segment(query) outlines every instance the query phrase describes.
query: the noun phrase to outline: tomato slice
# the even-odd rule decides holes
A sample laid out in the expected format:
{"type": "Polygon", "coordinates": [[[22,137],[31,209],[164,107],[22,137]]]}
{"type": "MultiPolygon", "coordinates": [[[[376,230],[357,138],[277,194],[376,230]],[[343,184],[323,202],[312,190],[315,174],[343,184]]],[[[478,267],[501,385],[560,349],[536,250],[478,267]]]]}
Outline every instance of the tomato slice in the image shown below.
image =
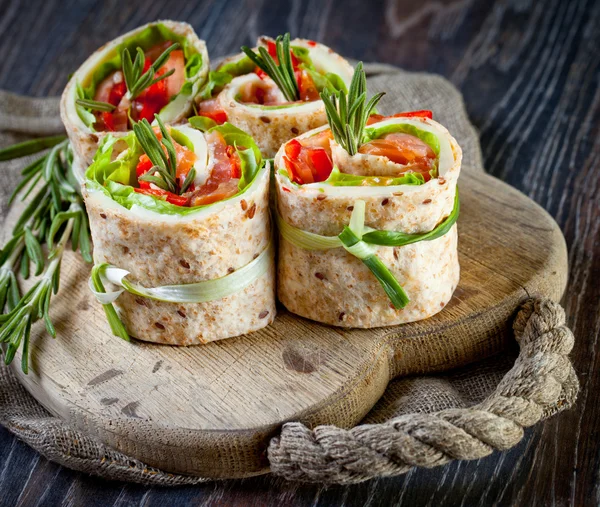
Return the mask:
{"type": "Polygon", "coordinates": [[[302,163],[298,161],[293,161],[284,155],[283,159],[291,179],[293,181],[299,184],[313,183],[314,181],[312,173],[309,167],[302,163]]]}
{"type": "Polygon", "coordinates": [[[225,111],[221,110],[217,111],[198,111],[199,116],[207,117],[213,120],[219,125],[221,125],[228,121],[227,115],[225,111]]]}
{"type": "Polygon", "coordinates": [[[297,159],[301,151],[302,146],[298,140],[294,139],[288,142],[285,146],[285,152],[288,157],[292,160],[297,159]]]}
{"type": "Polygon", "coordinates": [[[320,95],[315,85],[313,80],[310,76],[306,71],[296,71],[296,79],[297,79],[300,96],[300,99],[304,101],[314,101],[320,99],[320,95]]]}
{"type": "Polygon", "coordinates": [[[180,206],[186,206],[188,202],[188,198],[184,196],[180,196],[162,189],[142,188],[134,188],[135,192],[147,195],[151,195],[162,199],[172,204],[180,206]]]}
{"type": "Polygon", "coordinates": [[[139,180],[140,176],[145,174],[153,167],[153,163],[150,160],[146,154],[140,156],[138,165],[136,167],[136,174],[138,178],[138,183],[140,188],[144,188],[149,189],[150,187],[150,183],[143,180],[139,180]]]}
{"type": "Polygon", "coordinates": [[[333,166],[332,161],[327,153],[324,149],[320,148],[313,149],[309,149],[310,151],[308,153],[315,175],[315,181],[323,181],[327,179],[331,173],[333,166]]]}
{"type": "Polygon", "coordinates": [[[110,112],[103,112],[102,115],[102,120],[107,131],[115,131],[114,120],[113,114],[110,112]]]}
{"type": "Polygon", "coordinates": [[[114,84],[109,93],[108,102],[116,107],[118,105],[125,94],[127,90],[126,85],[121,72],[121,81],[114,84]]]}
{"type": "Polygon", "coordinates": [[[404,112],[398,113],[393,115],[393,117],[422,117],[426,118],[433,119],[433,114],[431,110],[416,110],[418,111],[404,112]]]}
{"type": "Polygon", "coordinates": [[[227,120],[227,113],[220,108],[216,100],[217,99],[210,99],[201,102],[198,107],[198,115],[207,117],[213,120],[218,124],[224,124],[227,120]]]}
{"type": "Polygon", "coordinates": [[[321,148],[325,150],[330,156],[331,152],[331,146],[330,142],[333,138],[333,135],[330,129],[327,129],[309,137],[302,138],[301,142],[302,146],[317,148],[321,148]]]}
{"type": "MultiPolygon", "coordinates": [[[[227,155],[230,160],[231,166],[231,178],[241,178],[241,162],[238,154],[234,146],[230,145],[227,145],[226,152],[227,155]]],[[[243,150],[243,147],[239,147],[237,148],[243,150]]]]}
{"type": "Polygon", "coordinates": [[[258,76],[261,80],[263,80],[268,76],[266,72],[263,71],[260,67],[256,67],[254,71],[258,76]]]}
{"type": "Polygon", "coordinates": [[[325,131],[309,138],[299,140],[295,138],[287,143],[284,148],[285,152],[284,161],[291,179],[297,183],[302,184],[323,181],[327,179],[331,173],[333,166],[330,149],[329,139],[331,139],[331,131],[325,131]],[[305,142],[310,143],[310,145],[306,146],[305,142]]]}

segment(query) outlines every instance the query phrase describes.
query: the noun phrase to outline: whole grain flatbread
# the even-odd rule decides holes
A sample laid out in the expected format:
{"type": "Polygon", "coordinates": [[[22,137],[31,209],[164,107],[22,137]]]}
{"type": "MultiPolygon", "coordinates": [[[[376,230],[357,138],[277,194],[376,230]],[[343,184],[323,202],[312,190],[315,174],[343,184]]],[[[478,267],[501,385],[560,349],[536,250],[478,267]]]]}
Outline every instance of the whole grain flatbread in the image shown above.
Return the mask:
{"type": "MultiPolygon", "coordinates": [[[[375,277],[361,261],[342,248],[312,251],[297,247],[280,236],[278,266],[278,297],[287,309],[306,318],[337,326],[366,328],[393,325],[420,320],[431,316],[443,309],[450,299],[459,281],[459,267],[457,251],[457,226],[440,238],[399,247],[376,247],[376,253],[403,287],[411,300],[404,309],[395,309],[375,277]]],[[[295,185],[279,170],[285,168],[282,162],[283,146],[275,158],[275,181],[278,213],[286,223],[306,231],[326,236],[336,236],[349,223],[354,203],[358,198],[366,202],[365,224],[373,229],[419,233],[431,231],[452,212],[463,153],[456,141],[443,126],[432,120],[403,118],[386,121],[407,123],[434,131],[448,148],[441,156],[439,177],[419,186],[406,185],[385,187],[335,187],[325,184],[295,185]]],[[[344,165],[363,164],[363,157],[336,160],[341,171],[346,172],[344,165]]],[[[311,135],[327,127],[305,134],[311,135]]]]}
{"type": "MultiPolygon", "coordinates": [[[[164,215],[133,206],[130,211],[114,201],[101,191],[90,191],[84,183],[82,187],[93,239],[95,263],[108,263],[129,271],[128,280],[148,287],[192,283],[219,278],[248,264],[268,247],[271,241],[271,232],[268,195],[269,179],[268,163],[259,173],[250,187],[240,195],[200,209],[196,212],[184,216],[164,215]]],[[[167,303],[140,297],[124,292],[114,303],[130,335],[145,341],[175,345],[201,344],[247,333],[264,327],[272,322],[275,316],[275,262],[270,248],[270,269],[243,290],[219,300],[202,303],[185,304],[167,303]]]]}

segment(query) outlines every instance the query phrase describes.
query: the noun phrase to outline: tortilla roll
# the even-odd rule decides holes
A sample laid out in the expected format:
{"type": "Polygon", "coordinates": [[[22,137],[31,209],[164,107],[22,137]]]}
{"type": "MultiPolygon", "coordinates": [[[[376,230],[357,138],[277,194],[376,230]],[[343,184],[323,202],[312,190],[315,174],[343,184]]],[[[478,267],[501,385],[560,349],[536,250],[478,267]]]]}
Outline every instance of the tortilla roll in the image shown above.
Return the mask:
{"type": "MultiPolygon", "coordinates": [[[[253,64],[246,69],[243,62],[248,58],[242,54],[225,61],[217,70],[224,71],[239,72],[241,68],[248,72],[233,78],[231,82],[223,88],[217,97],[218,108],[225,112],[228,121],[253,136],[265,157],[272,158],[283,143],[298,135],[328,123],[322,100],[287,102],[282,93],[276,88],[271,91],[273,104],[267,105],[242,101],[240,97],[244,94],[245,89],[264,86],[266,80],[255,73],[253,64]]],[[[315,71],[321,75],[334,74],[339,77],[344,84],[348,87],[354,69],[345,59],[323,44],[303,39],[295,39],[291,41],[291,47],[303,49],[314,66],[315,71]]],[[[270,40],[262,36],[257,43],[265,48],[270,40]]]]}
{"type": "MultiPolygon", "coordinates": [[[[182,286],[225,277],[257,261],[263,267],[259,275],[255,274],[241,290],[215,300],[193,303],[167,302],[124,291],[113,303],[129,335],[145,341],[175,345],[202,344],[255,331],[271,323],[275,316],[275,274],[268,195],[269,181],[269,164],[262,164],[247,187],[232,196],[209,204],[193,207],[178,206],[140,192],[145,190],[104,178],[102,163],[88,169],[83,187],[83,194],[89,218],[96,266],[105,262],[128,272],[127,281],[146,287],[182,286]]],[[[216,149],[209,143],[203,142],[208,136],[188,127],[171,127],[171,134],[176,141],[182,133],[193,142],[197,159],[196,193],[191,192],[187,198],[192,200],[218,162],[215,158],[216,149]]],[[[136,152],[132,158],[133,168],[139,159],[136,152]]],[[[237,140],[249,147],[249,142],[238,136],[237,140]]],[[[113,154],[106,153],[108,168],[113,154]]],[[[122,153],[116,160],[126,160],[122,153]]]]}
{"type": "MultiPolygon", "coordinates": [[[[278,297],[287,309],[303,317],[335,326],[368,328],[395,325],[424,319],[438,313],[450,300],[459,280],[459,267],[457,251],[457,228],[455,222],[446,233],[436,239],[417,242],[398,247],[371,245],[379,258],[400,284],[410,300],[404,308],[396,308],[390,301],[379,282],[361,260],[342,248],[314,250],[298,247],[280,234],[278,268],[278,297]]],[[[307,184],[297,184],[291,181],[285,162],[286,147],[282,146],[275,158],[275,182],[279,220],[298,229],[323,236],[336,237],[349,223],[355,205],[359,199],[365,203],[365,226],[380,231],[400,231],[408,234],[425,233],[433,230],[450,215],[457,204],[457,182],[460,171],[462,152],[456,141],[442,125],[428,118],[391,118],[370,126],[393,130],[395,125],[402,125],[405,131],[414,128],[434,135],[439,141],[438,173],[422,184],[381,185],[376,178],[353,186],[337,186],[333,174],[325,181],[307,184]]],[[[332,162],[346,178],[380,175],[399,176],[398,166],[384,157],[358,153],[351,156],[331,139],[332,162]],[[395,166],[396,174],[392,174],[390,164],[395,166]]],[[[297,137],[299,141],[327,131],[327,126],[297,137]]]]}
{"type": "MultiPolygon", "coordinates": [[[[142,114],[144,103],[144,91],[137,99],[129,101],[121,100],[116,110],[120,112],[119,118],[125,118],[126,129],[121,122],[121,132],[118,125],[102,125],[102,113],[87,109],[77,103],[77,99],[98,100],[98,93],[108,85],[104,82],[112,76],[116,82],[123,83],[122,72],[121,51],[126,47],[134,60],[139,46],[146,54],[146,59],[151,51],[154,57],[170,43],[179,43],[181,48],[179,52],[184,60],[173,75],[164,80],[167,85],[166,105],[158,111],[152,111],[160,114],[165,123],[170,124],[181,122],[192,112],[194,100],[207,78],[209,66],[209,59],[205,43],[197,37],[192,27],[186,23],[165,20],[146,24],[127,33],[109,42],[95,52],[78,68],[69,81],[62,95],[60,105],[61,116],[76,157],[86,167],[90,164],[99,145],[109,132],[116,137],[125,137],[128,129],[127,114],[142,114]],[[177,89],[171,90],[172,85],[177,89]]],[[[164,65],[164,70],[171,68],[174,55],[164,65]]],[[[112,90],[106,94],[105,101],[110,102],[113,98],[112,90]]],[[[161,82],[154,86],[161,91],[161,82]]]]}

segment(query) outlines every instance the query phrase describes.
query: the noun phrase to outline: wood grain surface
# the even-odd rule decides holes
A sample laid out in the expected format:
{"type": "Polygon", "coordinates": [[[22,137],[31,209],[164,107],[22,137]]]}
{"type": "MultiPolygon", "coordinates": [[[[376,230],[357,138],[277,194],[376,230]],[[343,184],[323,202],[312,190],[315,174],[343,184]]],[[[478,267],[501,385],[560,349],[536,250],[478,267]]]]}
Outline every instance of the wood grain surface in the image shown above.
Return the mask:
{"type": "Polygon", "coordinates": [[[520,445],[508,452],[474,462],[452,464],[440,469],[415,471],[398,478],[374,480],[357,486],[328,488],[294,485],[268,476],[171,490],[110,483],[76,474],[47,461],[0,429],[0,504],[9,505],[543,505],[597,505],[600,497],[600,450],[594,438],[600,427],[600,406],[594,401],[600,384],[597,349],[600,336],[600,244],[600,170],[600,4],[594,0],[566,1],[497,0],[493,1],[443,0],[369,2],[332,0],[320,2],[196,1],[161,3],[78,0],[41,2],[6,0],[0,3],[0,87],[31,95],[59,94],[69,74],[91,51],[115,35],[151,19],[166,17],[188,20],[207,42],[214,57],[235,51],[241,43],[249,43],[260,33],[275,34],[287,29],[294,34],[321,40],[346,55],[361,59],[388,62],[410,70],[426,70],[443,74],[462,90],[470,117],[480,131],[486,169],[536,200],[555,217],[565,234],[569,248],[570,280],[564,303],[570,324],[578,340],[573,356],[582,386],[578,407],[529,431],[520,445]]]}
{"type": "MultiPolygon", "coordinates": [[[[350,428],[360,422],[382,395],[389,381],[399,375],[423,374],[455,368],[500,352],[510,337],[510,321],[520,302],[532,295],[560,300],[567,282],[567,254],[563,236],[553,219],[539,206],[516,190],[483,172],[466,169],[461,178],[461,215],[459,221],[459,256],[462,276],[454,296],[443,311],[428,319],[410,324],[366,330],[336,328],[322,325],[281,310],[272,325],[245,336],[194,347],[179,348],[136,342],[129,344],[112,336],[101,306],[93,300],[86,283],[90,268],[78,255],[69,251],[63,260],[61,283],[64,291],[54,301],[51,312],[60,339],[48,340],[42,320],[33,327],[30,347],[31,367],[28,376],[22,373],[18,356],[11,366],[23,385],[51,412],[87,434],[132,457],[162,470],[214,478],[246,477],[267,472],[266,451],[269,442],[285,421],[300,421],[310,426],[329,424],[350,428]]],[[[20,210],[15,206],[7,220],[7,225],[17,221],[20,210]]]]}

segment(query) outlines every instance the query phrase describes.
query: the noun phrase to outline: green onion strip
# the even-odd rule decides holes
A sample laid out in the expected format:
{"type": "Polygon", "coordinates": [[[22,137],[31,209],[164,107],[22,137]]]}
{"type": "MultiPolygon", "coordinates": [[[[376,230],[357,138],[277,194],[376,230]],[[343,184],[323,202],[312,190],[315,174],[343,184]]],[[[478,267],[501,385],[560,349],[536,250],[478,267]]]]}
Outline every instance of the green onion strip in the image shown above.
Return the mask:
{"type": "Polygon", "coordinates": [[[395,308],[404,308],[410,301],[405,291],[390,271],[378,257],[372,245],[398,247],[422,241],[428,241],[436,239],[446,234],[457,221],[460,209],[459,196],[457,187],[453,209],[449,216],[431,231],[426,233],[410,234],[392,231],[377,231],[365,226],[365,201],[361,200],[355,201],[349,225],[344,227],[343,231],[337,236],[324,236],[299,229],[285,222],[280,215],[276,214],[277,224],[282,237],[297,247],[308,250],[327,250],[341,247],[362,261],[379,281],[395,308]]]}
{"type": "Polygon", "coordinates": [[[267,272],[270,264],[272,249],[272,245],[270,241],[261,254],[243,267],[231,273],[219,278],[194,283],[178,285],[169,285],[151,288],[147,288],[139,284],[131,282],[126,278],[130,273],[125,270],[106,263],[95,265],[89,281],[89,288],[96,298],[104,307],[114,334],[120,335],[116,330],[122,330],[122,324],[116,322],[116,313],[112,303],[125,291],[135,295],[163,302],[174,303],[200,303],[217,300],[231,295],[244,289],[267,272]],[[108,282],[121,288],[114,291],[106,291],[103,282],[108,282]]]}

